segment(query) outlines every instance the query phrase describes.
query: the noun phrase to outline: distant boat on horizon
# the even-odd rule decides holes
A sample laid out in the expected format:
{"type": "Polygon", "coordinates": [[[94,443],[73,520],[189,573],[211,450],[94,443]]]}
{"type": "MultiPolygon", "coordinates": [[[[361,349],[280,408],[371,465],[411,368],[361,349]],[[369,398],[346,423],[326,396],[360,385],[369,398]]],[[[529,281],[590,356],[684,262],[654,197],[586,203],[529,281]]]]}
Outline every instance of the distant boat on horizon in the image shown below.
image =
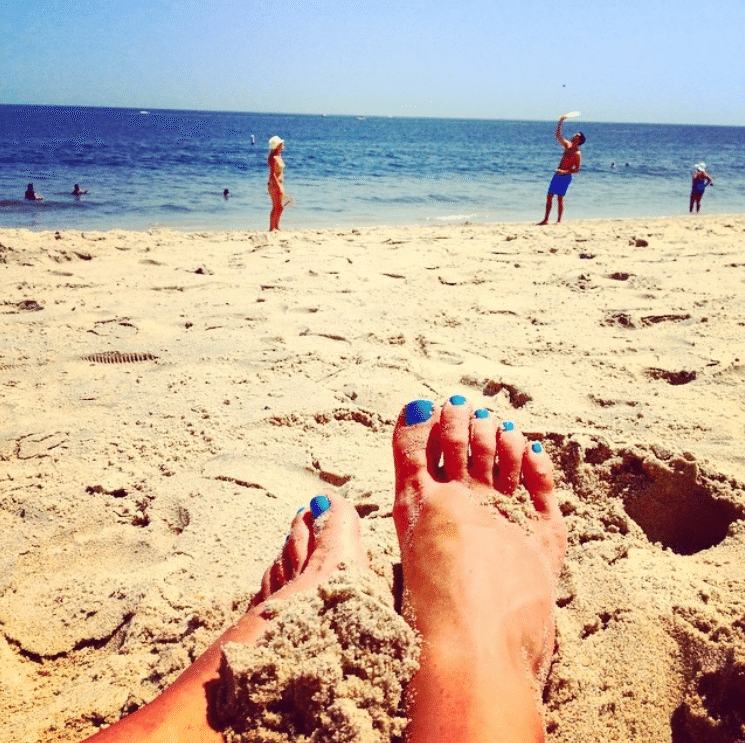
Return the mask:
{"type": "Polygon", "coordinates": [[[139,113],[142,115],[149,115],[150,113],[149,111],[145,110],[141,110],[139,113]]]}

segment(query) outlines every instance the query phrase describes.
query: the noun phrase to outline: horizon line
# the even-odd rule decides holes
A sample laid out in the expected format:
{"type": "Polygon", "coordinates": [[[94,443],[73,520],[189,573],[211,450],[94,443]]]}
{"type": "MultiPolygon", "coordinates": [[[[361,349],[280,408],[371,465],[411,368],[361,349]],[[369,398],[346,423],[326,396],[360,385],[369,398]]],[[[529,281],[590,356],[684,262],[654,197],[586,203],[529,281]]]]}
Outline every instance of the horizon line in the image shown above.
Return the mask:
{"type": "MultiPolygon", "coordinates": [[[[46,103],[12,103],[0,102],[0,107],[22,106],[44,108],[82,108],[147,112],[179,112],[221,114],[247,114],[275,116],[306,116],[369,119],[422,119],[464,121],[503,121],[544,123],[557,121],[559,117],[543,119],[535,118],[486,117],[466,116],[448,116],[401,114],[341,113],[319,113],[276,111],[264,111],[199,108],[171,108],[139,106],[72,104],[46,103]]],[[[593,120],[588,118],[581,121],[592,124],[601,124],[644,125],[737,128],[745,128],[745,124],[722,124],[682,122],[593,120]]]]}

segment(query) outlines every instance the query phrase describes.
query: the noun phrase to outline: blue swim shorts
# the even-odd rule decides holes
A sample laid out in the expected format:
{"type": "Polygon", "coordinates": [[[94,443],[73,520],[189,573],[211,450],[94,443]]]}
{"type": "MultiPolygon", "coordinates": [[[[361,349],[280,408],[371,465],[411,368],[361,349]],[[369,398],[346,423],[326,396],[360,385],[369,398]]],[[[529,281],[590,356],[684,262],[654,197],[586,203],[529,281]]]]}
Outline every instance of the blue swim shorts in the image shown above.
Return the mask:
{"type": "Polygon", "coordinates": [[[554,174],[549,186],[547,193],[559,196],[565,196],[572,179],[571,174],[554,174]]]}

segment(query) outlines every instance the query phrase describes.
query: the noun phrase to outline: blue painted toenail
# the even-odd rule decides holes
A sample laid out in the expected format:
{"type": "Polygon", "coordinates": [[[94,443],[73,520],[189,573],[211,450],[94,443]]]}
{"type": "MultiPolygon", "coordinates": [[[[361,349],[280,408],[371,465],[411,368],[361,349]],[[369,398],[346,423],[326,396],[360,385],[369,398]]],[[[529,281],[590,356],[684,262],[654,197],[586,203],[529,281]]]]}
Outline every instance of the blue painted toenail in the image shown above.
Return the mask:
{"type": "Polygon", "coordinates": [[[432,416],[434,409],[434,405],[431,401],[425,400],[416,400],[407,404],[405,411],[405,422],[407,426],[416,424],[428,421],[432,416]]]}
{"type": "Polygon", "coordinates": [[[502,430],[506,432],[509,431],[513,431],[515,428],[515,424],[511,421],[504,421],[502,424],[502,430]]]}
{"type": "Polygon", "coordinates": [[[325,495],[316,495],[310,502],[310,508],[313,518],[317,518],[330,508],[330,501],[325,495]]]}
{"type": "Polygon", "coordinates": [[[290,537],[289,533],[286,537],[285,542],[286,545],[288,541],[289,543],[290,537]]]}
{"type": "Polygon", "coordinates": [[[485,419],[489,417],[489,411],[485,409],[477,409],[474,413],[475,418],[480,419],[485,419]]]}
{"type": "Polygon", "coordinates": [[[532,443],[531,448],[534,453],[540,453],[544,450],[542,446],[539,442],[536,442],[532,443]]]}
{"type": "Polygon", "coordinates": [[[297,510],[296,515],[298,515],[304,511],[305,511],[305,507],[303,506],[302,506],[297,510]]]}
{"type": "Polygon", "coordinates": [[[466,398],[461,395],[453,395],[449,400],[450,403],[455,406],[460,406],[466,403],[466,398]]]}

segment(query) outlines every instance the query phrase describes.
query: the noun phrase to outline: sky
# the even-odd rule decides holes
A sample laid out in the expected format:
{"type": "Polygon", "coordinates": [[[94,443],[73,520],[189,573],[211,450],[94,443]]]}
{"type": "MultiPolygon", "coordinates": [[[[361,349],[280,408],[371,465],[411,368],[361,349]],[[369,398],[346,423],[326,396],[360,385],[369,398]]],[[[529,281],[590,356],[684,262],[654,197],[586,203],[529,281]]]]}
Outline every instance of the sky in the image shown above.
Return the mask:
{"type": "Polygon", "coordinates": [[[0,103],[267,112],[465,118],[551,120],[570,110],[580,110],[587,121],[705,124],[745,126],[745,55],[741,49],[745,15],[744,0],[601,0],[574,4],[532,0],[465,0],[445,2],[441,0],[286,0],[281,3],[227,0],[0,0],[0,103]]]}

